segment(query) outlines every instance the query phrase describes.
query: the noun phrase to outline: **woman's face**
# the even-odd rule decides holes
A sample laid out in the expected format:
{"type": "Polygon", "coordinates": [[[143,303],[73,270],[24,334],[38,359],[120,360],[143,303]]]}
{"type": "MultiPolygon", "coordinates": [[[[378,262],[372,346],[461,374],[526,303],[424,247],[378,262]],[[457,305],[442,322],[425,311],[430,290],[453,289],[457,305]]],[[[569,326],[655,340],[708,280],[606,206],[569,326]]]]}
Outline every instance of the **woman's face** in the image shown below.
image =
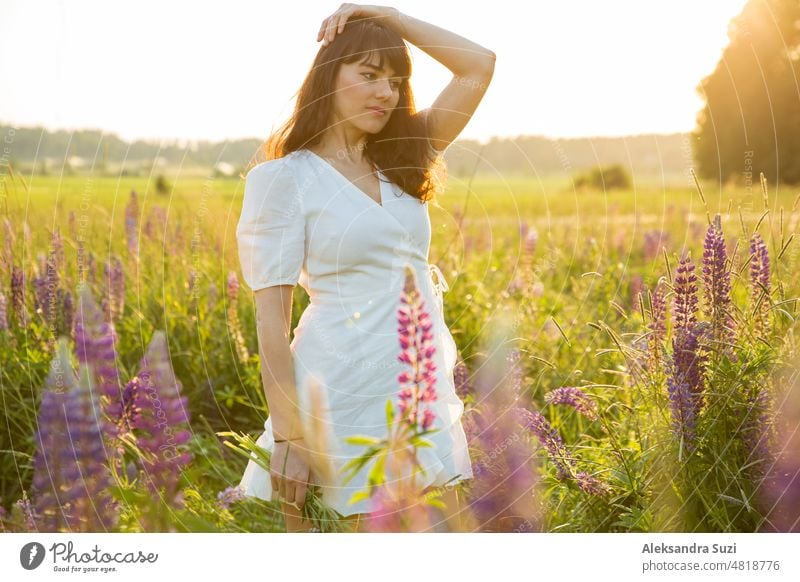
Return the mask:
{"type": "Polygon", "coordinates": [[[366,133],[375,134],[384,128],[399,100],[399,91],[403,80],[394,77],[394,72],[386,62],[381,70],[376,64],[355,62],[342,64],[339,69],[334,96],[334,112],[337,122],[344,121],[366,133]],[[381,108],[385,110],[383,114],[376,113],[373,108],[381,108]]]}

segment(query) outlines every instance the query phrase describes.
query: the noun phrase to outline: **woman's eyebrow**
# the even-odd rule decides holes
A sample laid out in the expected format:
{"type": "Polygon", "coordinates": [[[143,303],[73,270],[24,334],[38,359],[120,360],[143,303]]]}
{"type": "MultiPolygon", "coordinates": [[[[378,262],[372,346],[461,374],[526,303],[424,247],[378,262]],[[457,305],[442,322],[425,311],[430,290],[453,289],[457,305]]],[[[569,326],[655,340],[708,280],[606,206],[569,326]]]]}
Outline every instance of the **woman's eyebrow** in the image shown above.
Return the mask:
{"type": "MultiPolygon", "coordinates": [[[[373,64],[367,63],[362,63],[361,65],[365,67],[367,67],[380,72],[383,72],[384,70],[383,68],[373,64]]],[[[393,73],[389,74],[390,73],[386,73],[390,76],[394,76],[393,73]]]]}

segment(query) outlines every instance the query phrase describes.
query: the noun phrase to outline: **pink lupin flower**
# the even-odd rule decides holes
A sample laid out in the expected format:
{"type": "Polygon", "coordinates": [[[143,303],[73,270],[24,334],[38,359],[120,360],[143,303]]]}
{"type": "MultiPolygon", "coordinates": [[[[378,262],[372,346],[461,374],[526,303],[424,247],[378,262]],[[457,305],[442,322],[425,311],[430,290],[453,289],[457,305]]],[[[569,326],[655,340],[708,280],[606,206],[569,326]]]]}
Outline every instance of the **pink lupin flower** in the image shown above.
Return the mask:
{"type": "Polygon", "coordinates": [[[435,386],[436,380],[435,374],[437,367],[433,359],[436,349],[433,343],[432,322],[418,288],[415,271],[407,266],[405,270],[405,285],[400,299],[401,305],[397,310],[399,341],[402,351],[398,360],[411,368],[398,375],[398,381],[402,388],[398,396],[401,419],[413,430],[420,428],[424,431],[432,426],[435,416],[431,409],[420,410],[420,403],[434,402],[437,398],[435,386]]]}

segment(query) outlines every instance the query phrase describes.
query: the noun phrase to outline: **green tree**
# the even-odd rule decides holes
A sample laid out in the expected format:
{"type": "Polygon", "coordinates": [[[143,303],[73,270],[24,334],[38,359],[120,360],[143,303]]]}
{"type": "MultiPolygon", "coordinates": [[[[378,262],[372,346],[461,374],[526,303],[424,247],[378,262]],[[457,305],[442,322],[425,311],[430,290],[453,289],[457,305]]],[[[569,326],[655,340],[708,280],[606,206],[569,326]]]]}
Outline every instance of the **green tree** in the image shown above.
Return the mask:
{"type": "Polygon", "coordinates": [[[763,171],[769,182],[800,183],[800,2],[796,0],[749,0],[740,15],[731,21],[728,32],[729,43],[714,71],[700,83],[697,89],[706,102],[697,117],[697,126],[693,133],[693,148],[699,176],[724,181],[746,178],[749,171],[754,176],[763,171]]]}

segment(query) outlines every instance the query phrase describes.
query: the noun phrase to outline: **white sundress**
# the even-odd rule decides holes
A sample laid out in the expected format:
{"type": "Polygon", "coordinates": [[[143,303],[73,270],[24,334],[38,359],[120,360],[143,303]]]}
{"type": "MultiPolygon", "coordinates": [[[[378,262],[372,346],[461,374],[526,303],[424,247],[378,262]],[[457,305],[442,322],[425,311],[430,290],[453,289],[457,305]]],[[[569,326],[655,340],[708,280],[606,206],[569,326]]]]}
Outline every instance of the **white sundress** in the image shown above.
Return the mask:
{"type": "MultiPolygon", "coordinates": [[[[453,372],[457,356],[457,347],[443,318],[442,293],[449,288],[437,266],[427,263],[432,230],[427,206],[380,175],[381,206],[320,156],[305,149],[256,165],[246,176],[243,205],[236,233],[243,278],[253,291],[275,285],[299,283],[311,298],[297,325],[291,345],[299,403],[306,402],[306,381],[313,375],[325,389],[331,439],[328,454],[338,477],[332,483],[319,483],[323,502],[344,516],[369,512],[369,500],[347,503],[353,494],[365,489],[372,461],[345,485],[341,468],[350,460],[361,455],[366,448],[344,442],[345,437],[356,435],[386,437],[386,404],[389,399],[396,403],[400,388],[396,376],[408,367],[397,360],[400,352],[397,315],[407,263],[414,268],[425,305],[433,323],[437,400],[429,405],[435,413],[433,428],[441,429],[427,437],[435,447],[418,449],[418,458],[426,473],[416,480],[424,487],[473,478],[466,437],[461,421],[464,405],[455,392],[453,372]]],[[[240,482],[246,495],[274,500],[269,473],[250,459],[240,482]]],[[[267,417],[258,445],[271,453],[274,443],[271,419],[267,417]]]]}

